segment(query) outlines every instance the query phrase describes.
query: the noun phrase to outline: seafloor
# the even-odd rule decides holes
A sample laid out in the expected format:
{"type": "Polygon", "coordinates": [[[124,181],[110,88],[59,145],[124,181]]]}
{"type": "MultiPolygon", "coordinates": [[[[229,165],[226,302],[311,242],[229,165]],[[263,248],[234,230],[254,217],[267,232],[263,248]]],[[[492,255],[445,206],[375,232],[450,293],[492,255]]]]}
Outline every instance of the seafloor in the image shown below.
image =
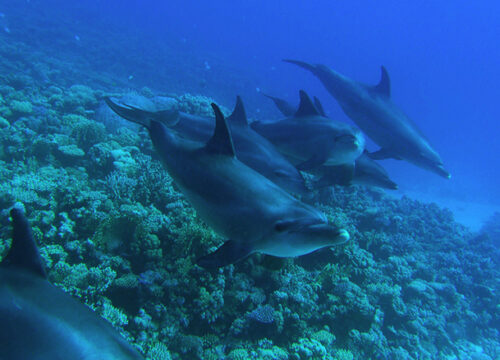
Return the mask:
{"type": "Polygon", "coordinates": [[[278,259],[257,255],[212,273],[194,265],[194,260],[224,242],[200,221],[154,155],[147,133],[116,118],[102,103],[102,95],[145,96],[148,100],[195,114],[209,114],[210,98],[178,92],[174,86],[163,85],[163,93],[145,88],[133,92],[110,75],[90,69],[83,75],[76,59],[57,60],[19,35],[0,34],[0,254],[4,256],[11,242],[7,209],[17,202],[23,202],[51,280],[105,317],[150,359],[496,359],[500,358],[500,214],[494,216],[478,235],[454,221],[451,211],[405,198],[396,201],[381,192],[358,187],[336,188],[316,194],[313,203],[327,214],[331,221],[349,230],[352,240],[346,245],[320,251],[297,259],[278,259]]]}

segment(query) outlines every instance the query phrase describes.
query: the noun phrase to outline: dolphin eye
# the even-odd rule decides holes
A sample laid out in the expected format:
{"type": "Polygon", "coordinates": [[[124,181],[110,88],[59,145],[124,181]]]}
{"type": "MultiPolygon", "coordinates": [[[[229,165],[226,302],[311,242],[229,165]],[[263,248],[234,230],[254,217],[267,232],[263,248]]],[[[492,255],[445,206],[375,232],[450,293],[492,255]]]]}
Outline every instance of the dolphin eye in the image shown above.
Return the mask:
{"type": "Polygon", "coordinates": [[[285,221],[281,222],[277,222],[274,227],[277,232],[282,232],[286,230],[290,225],[290,223],[285,221]]]}

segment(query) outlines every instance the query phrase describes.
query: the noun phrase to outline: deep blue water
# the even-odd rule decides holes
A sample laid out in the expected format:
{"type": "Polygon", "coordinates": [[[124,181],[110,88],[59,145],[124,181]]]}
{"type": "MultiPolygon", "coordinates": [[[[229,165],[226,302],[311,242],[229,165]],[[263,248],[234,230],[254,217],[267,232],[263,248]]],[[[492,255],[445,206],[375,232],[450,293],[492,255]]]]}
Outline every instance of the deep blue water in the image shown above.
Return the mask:
{"type": "MultiPolygon", "coordinates": [[[[297,102],[297,90],[303,89],[319,96],[331,117],[349,121],[333,99],[314,76],[297,67],[281,62],[284,57],[325,64],[354,79],[367,83],[377,83],[380,75],[380,65],[385,65],[392,79],[392,97],[418,125],[440,154],[452,177],[451,182],[402,161],[387,161],[383,163],[403,191],[426,193],[428,198],[450,198],[471,202],[486,202],[499,206],[500,144],[498,140],[500,112],[498,106],[500,75],[499,22],[500,4],[492,1],[467,2],[327,1],[193,1],[90,1],[80,4],[58,1],[33,1],[27,2],[8,2],[2,10],[9,17],[9,6],[53,24],[60,21],[62,27],[47,36],[40,46],[51,46],[51,36],[65,36],[64,27],[80,39],[80,51],[90,51],[91,47],[117,48],[149,65],[152,78],[135,76],[129,87],[149,86],[153,89],[167,91],[175,86],[171,83],[153,84],[154,72],[164,68],[183,90],[210,96],[230,107],[237,92],[247,99],[248,113],[257,118],[279,117],[271,104],[259,94],[259,90],[297,102]],[[114,34],[121,31],[132,40],[116,44],[114,34]],[[163,54],[161,46],[169,47],[163,54]],[[161,55],[150,56],[151,51],[161,55]]],[[[95,57],[97,68],[128,61],[129,57],[100,51],[95,57]]],[[[124,79],[136,70],[128,67],[129,74],[121,72],[124,79]]],[[[10,24],[14,37],[16,24],[10,24]]],[[[369,144],[370,151],[377,147],[369,144]]]]}

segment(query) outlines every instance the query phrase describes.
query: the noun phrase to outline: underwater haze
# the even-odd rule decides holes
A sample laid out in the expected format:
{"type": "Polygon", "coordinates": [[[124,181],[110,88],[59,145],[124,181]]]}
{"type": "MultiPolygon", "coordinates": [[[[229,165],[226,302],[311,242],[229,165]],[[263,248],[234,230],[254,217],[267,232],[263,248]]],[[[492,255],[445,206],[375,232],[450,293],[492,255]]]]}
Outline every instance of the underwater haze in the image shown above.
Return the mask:
{"type": "MultiPolygon", "coordinates": [[[[127,83],[132,87],[145,86],[161,90],[180,88],[201,92],[230,105],[235,93],[241,94],[248,104],[248,112],[258,118],[279,118],[278,114],[259,92],[265,92],[298,103],[298,89],[304,89],[321,98],[329,116],[344,121],[349,121],[336,102],[312,75],[280,60],[288,58],[324,64],[355,80],[369,84],[376,84],[380,77],[380,65],[387,67],[392,83],[392,98],[420,128],[441,156],[447,169],[452,175],[452,181],[445,181],[403,162],[385,161],[384,163],[404,194],[430,201],[440,202],[451,208],[459,219],[475,229],[500,206],[500,191],[497,185],[500,172],[500,144],[497,140],[499,111],[497,106],[500,51],[497,39],[500,35],[497,19],[500,6],[493,2],[438,2],[398,3],[390,0],[373,3],[364,1],[344,2],[317,1],[313,2],[285,1],[262,2],[192,1],[147,2],[135,1],[98,1],[81,4],[68,4],[58,1],[31,1],[17,4],[19,11],[30,13],[24,22],[43,21],[52,30],[38,35],[43,44],[50,47],[56,36],[69,42],[65,51],[76,56],[87,47],[86,65],[112,74],[126,81],[130,75],[134,78],[127,83]],[[76,35],[80,40],[71,42],[76,35]],[[115,50],[119,46],[120,56],[115,50]]],[[[369,151],[377,150],[377,145],[369,144],[369,151]]],[[[15,21],[10,27],[16,30],[15,21]]]]}
{"type": "MultiPolygon", "coordinates": [[[[8,207],[23,203],[47,270],[49,280],[96,310],[149,360],[179,359],[500,359],[500,140],[500,90],[500,3],[492,1],[299,1],[91,0],[87,1],[37,0],[5,0],[0,3],[0,247],[0,259],[9,251],[8,207]],[[102,100],[108,96],[121,98],[149,111],[166,108],[191,114],[213,117],[210,102],[219,104],[227,115],[240,94],[250,121],[270,121],[284,118],[265,94],[282,98],[298,107],[301,88],[320,99],[329,117],[356,126],[314,74],[281,60],[293,59],[327,66],[356,81],[376,86],[384,65],[391,80],[391,99],[412,119],[441,158],[452,179],[447,179],[402,160],[379,161],[399,188],[395,191],[353,186],[336,186],[317,191],[305,200],[325,214],[328,221],[350,232],[349,243],[293,259],[278,259],[259,254],[213,272],[197,267],[195,260],[219,247],[225,240],[204,223],[162,166],[146,132],[114,115],[102,100]]],[[[367,135],[366,148],[371,152],[380,149],[367,135]]]]}

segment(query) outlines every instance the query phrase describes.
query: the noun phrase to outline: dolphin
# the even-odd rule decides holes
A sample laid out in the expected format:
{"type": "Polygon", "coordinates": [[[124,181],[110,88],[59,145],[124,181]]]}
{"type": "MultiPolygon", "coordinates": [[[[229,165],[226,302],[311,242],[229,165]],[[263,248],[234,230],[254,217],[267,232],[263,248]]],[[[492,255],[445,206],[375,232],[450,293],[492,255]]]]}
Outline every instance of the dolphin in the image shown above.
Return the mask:
{"type": "MultiPolygon", "coordinates": [[[[306,194],[308,190],[301,174],[269,141],[250,128],[242,100],[238,95],[234,110],[227,120],[231,131],[237,158],[245,164],[263,175],[289,192],[300,194],[306,194]]],[[[213,119],[188,114],[172,110],[166,110],[154,112],[147,111],[128,105],[120,105],[107,97],[105,100],[110,108],[114,110],[118,115],[135,122],[150,119],[164,124],[181,136],[190,140],[206,143],[212,135],[214,130],[213,119]]]]}
{"type": "Polygon", "coordinates": [[[348,124],[338,122],[321,115],[307,94],[300,90],[300,105],[294,116],[273,122],[262,122],[258,121],[251,124],[252,128],[272,142],[282,153],[286,155],[299,170],[307,171],[323,165],[330,165],[353,164],[356,158],[360,156],[364,149],[365,141],[361,131],[348,124]]]}
{"type": "MultiPolygon", "coordinates": [[[[314,182],[314,188],[320,188],[333,185],[334,184],[347,186],[348,185],[362,185],[372,187],[378,187],[393,190],[398,189],[398,185],[391,180],[386,170],[374,160],[370,158],[367,150],[364,150],[363,154],[356,159],[354,165],[354,169],[349,166],[342,165],[338,166],[322,166],[312,172],[322,178],[314,182]]],[[[265,95],[274,102],[283,115],[289,116],[286,114],[295,113],[294,106],[283,99],[273,96],[265,95]]],[[[320,114],[326,117],[322,104],[318,98],[314,96],[314,104],[320,114]]]]}
{"type": "Polygon", "coordinates": [[[370,158],[368,153],[366,150],[361,156],[356,159],[354,167],[354,173],[349,167],[341,166],[324,166],[319,168],[315,174],[322,176],[312,185],[316,189],[333,185],[361,185],[369,187],[377,187],[392,190],[397,190],[398,186],[395,182],[391,180],[386,170],[374,160],[370,158]]]}
{"type": "Polygon", "coordinates": [[[144,359],[132,346],[128,344],[112,326],[93,311],[68,294],[48,282],[46,278],[46,274],[28,223],[20,209],[12,208],[11,213],[13,225],[12,246],[0,266],[0,359],[11,360],[35,359],[40,360],[65,360],[69,359],[90,360],[137,360],[144,359]]]}
{"type": "Polygon", "coordinates": [[[385,67],[381,66],[381,81],[375,86],[364,85],[348,78],[322,64],[315,65],[295,60],[283,60],[290,63],[295,64],[312,72],[338,102],[343,110],[381,149],[369,155],[374,159],[385,159],[390,158],[403,159],[420,167],[431,171],[445,178],[451,178],[450,173],[446,170],[440,157],[417,127],[402,110],[393,103],[390,97],[390,81],[388,73],[385,67]]]}
{"type": "Polygon", "coordinates": [[[386,170],[377,162],[371,158],[366,150],[355,162],[355,169],[353,178],[350,184],[357,185],[362,185],[372,187],[378,187],[393,190],[397,190],[398,186],[395,182],[391,180],[386,170]]]}
{"type": "Polygon", "coordinates": [[[312,207],[301,202],[270,180],[237,159],[229,127],[217,104],[211,104],[216,118],[214,132],[211,138],[204,144],[180,137],[162,123],[150,118],[140,119],[134,118],[136,122],[147,128],[154,146],[166,169],[202,219],[218,233],[228,239],[220,248],[196,261],[199,265],[206,268],[218,268],[235,262],[255,252],[281,257],[294,257],[309,253],[323,247],[342,243],[350,239],[347,231],[328,224],[324,214],[312,207]]]}

